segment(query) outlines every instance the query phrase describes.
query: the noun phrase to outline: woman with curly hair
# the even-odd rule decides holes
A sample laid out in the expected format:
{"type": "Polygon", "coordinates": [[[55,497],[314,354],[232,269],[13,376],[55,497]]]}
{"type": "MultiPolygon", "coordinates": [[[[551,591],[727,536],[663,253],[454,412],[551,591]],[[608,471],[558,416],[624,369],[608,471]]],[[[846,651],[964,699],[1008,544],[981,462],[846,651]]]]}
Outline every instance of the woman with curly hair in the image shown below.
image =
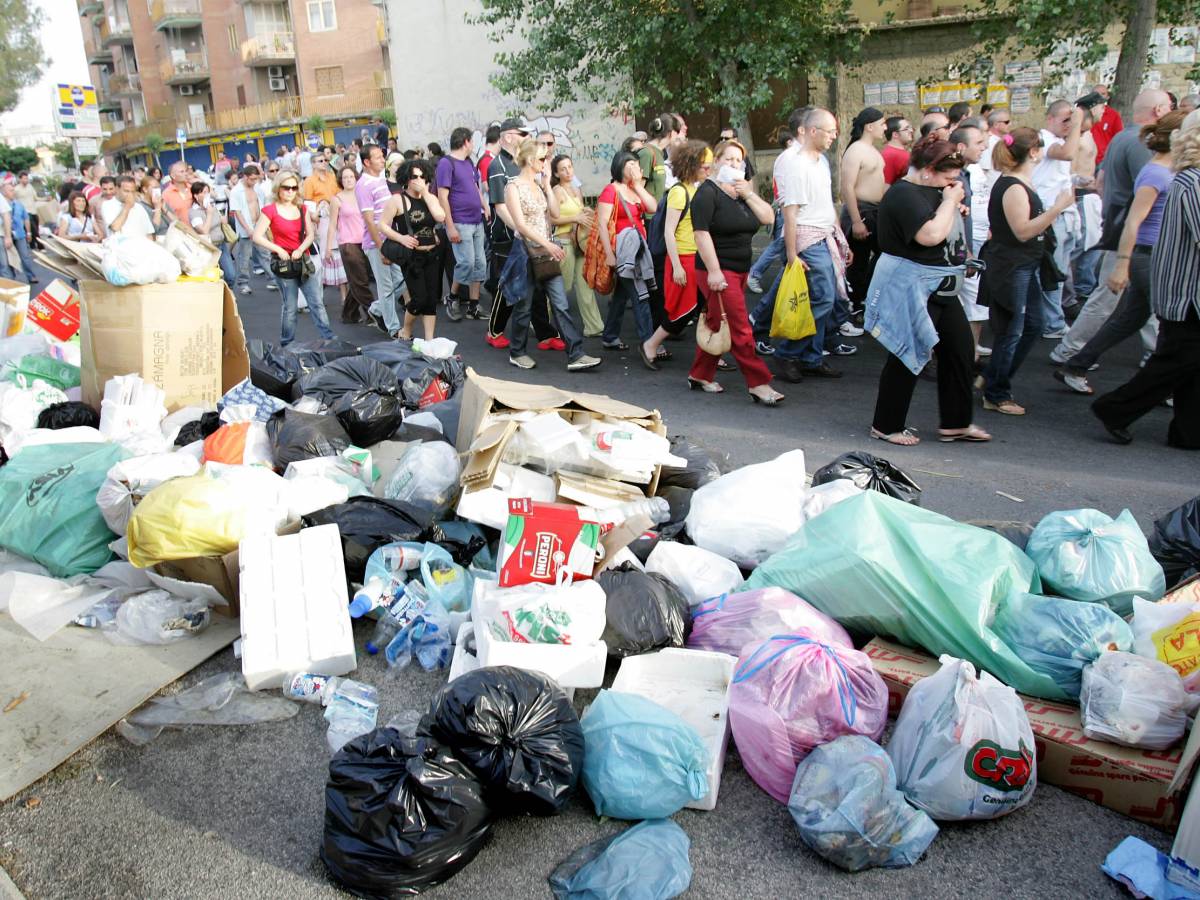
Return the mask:
{"type": "Polygon", "coordinates": [[[387,238],[380,252],[393,263],[399,265],[410,295],[404,304],[405,314],[400,336],[403,340],[411,340],[415,323],[420,319],[426,341],[434,337],[437,307],[441,294],[443,270],[438,233],[435,226],[445,220],[445,213],[431,189],[434,172],[433,163],[422,159],[405,160],[400,167],[398,180],[401,190],[390,197],[380,213],[380,229],[387,238]],[[402,247],[412,252],[403,253],[402,247]]]}

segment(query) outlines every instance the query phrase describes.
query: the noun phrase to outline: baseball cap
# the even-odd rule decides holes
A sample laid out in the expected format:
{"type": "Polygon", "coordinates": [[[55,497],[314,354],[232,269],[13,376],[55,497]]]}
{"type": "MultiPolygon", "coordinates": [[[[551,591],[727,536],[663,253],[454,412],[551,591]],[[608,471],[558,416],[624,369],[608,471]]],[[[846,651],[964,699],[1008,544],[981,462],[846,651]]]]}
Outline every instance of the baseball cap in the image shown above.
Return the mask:
{"type": "Polygon", "coordinates": [[[527,135],[532,133],[532,130],[523,117],[512,117],[505,120],[499,125],[501,132],[510,131],[514,130],[527,135]]]}

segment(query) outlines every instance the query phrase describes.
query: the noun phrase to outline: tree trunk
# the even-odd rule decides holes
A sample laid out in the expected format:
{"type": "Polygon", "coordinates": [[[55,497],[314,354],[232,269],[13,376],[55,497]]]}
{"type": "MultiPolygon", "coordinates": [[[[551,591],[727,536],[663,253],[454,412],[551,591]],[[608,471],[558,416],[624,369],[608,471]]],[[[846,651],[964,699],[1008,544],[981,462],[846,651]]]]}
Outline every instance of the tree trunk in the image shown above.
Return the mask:
{"type": "Polygon", "coordinates": [[[1112,90],[1111,103],[1126,122],[1130,122],[1134,97],[1140,92],[1147,59],[1151,34],[1156,18],[1157,0],[1139,0],[1135,7],[1122,39],[1121,49],[1112,90]]]}

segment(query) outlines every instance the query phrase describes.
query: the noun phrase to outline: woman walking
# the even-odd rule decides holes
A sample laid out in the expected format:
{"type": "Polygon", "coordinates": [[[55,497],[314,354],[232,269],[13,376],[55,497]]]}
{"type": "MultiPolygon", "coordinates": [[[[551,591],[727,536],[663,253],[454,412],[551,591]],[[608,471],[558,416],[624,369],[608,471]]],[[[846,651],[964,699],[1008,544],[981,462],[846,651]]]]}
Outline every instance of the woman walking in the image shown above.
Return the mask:
{"type": "Polygon", "coordinates": [[[365,224],[354,193],[358,178],[354,166],[346,165],[339,171],[339,178],[341,189],[331,200],[325,248],[327,268],[333,265],[333,255],[337,253],[347,279],[340,287],[343,302],[341,321],[347,324],[372,324],[367,311],[374,299],[371,292],[369,263],[361,245],[365,231],[365,224]]]}
{"type": "MultiPolygon", "coordinates": [[[[621,242],[621,233],[634,228],[644,248],[646,235],[643,218],[657,209],[657,200],[646,190],[645,179],[637,158],[632,153],[618,152],[610,165],[611,183],[602,190],[598,198],[596,227],[599,231],[607,265],[614,269],[618,268],[617,247],[621,242]],[[615,221],[615,234],[612,243],[607,238],[610,220],[615,221]]],[[[644,283],[635,283],[634,278],[617,271],[614,290],[609,303],[601,345],[607,350],[625,350],[629,347],[620,338],[625,307],[632,304],[639,339],[644,343],[650,339],[654,330],[652,312],[644,283]]],[[[637,268],[628,262],[626,269],[631,271],[637,268]]],[[[644,253],[649,260],[649,252],[647,247],[644,253]]]]}
{"type": "Polygon", "coordinates": [[[443,270],[439,239],[435,226],[445,220],[445,214],[439,202],[430,189],[433,176],[433,165],[425,159],[406,160],[399,170],[399,183],[403,188],[386,202],[380,215],[380,228],[388,240],[381,249],[384,256],[400,266],[409,294],[404,306],[405,316],[399,338],[410,341],[416,320],[421,319],[424,339],[433,339],[435,330],[437,307],[441,294],[443,270]]]}
{"type": "Polygon", "coordinates": [[[599,312],[594,292],[583,278],[584,251],[580,247],[586,247],[586,236],[595,225],[595,212],[585,205],[581,189],[575,186],[573,162],[569,156],[557,155],[551,162],[551,183],[558,205],[558,215],[551,218],[555,226],[554,237],[563,245],[564,257],[561,264],[563,281],[567,290],[572,292],[581,318],[584,337],[595,337],[602,333],[604,324],[599,312]]]}

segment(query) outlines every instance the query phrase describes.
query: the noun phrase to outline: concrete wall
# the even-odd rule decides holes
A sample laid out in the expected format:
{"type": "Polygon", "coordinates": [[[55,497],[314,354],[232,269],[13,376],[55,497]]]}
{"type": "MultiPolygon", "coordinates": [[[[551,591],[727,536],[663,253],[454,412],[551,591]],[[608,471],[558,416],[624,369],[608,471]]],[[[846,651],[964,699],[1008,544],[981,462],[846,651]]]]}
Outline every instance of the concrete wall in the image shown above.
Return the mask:
{"type": "MultiPolygon", "coordinates": [[[[316,68],[342,67],[343,93],[351,95],[372,90],[377,87],[375,73],[381,71],[384,65],[384,55],[378,39],[379,10],[367,0],[339,0],[335,5],[337,30],[312,32],[309,28],[307,5],[303,0],[296,0],[292,5],[292,20],[295,34],[300,91],[306,98],[329,95],[317,89],[316,68]]],[[[447,60],[440,54],[438,64],[424,70],[419,82],[433,81],[447,60]]],[[[414,9],[438,5],[430,0],[405,0],[401,5],[414,9]]],[[[423,40],[413,40],[411,28],[405,28],[397,33],[410,36],[404,43],[420,44],[423,40]]],[[[267,100],[278,98],[279,94],[263,98],[267,100]]]]}

